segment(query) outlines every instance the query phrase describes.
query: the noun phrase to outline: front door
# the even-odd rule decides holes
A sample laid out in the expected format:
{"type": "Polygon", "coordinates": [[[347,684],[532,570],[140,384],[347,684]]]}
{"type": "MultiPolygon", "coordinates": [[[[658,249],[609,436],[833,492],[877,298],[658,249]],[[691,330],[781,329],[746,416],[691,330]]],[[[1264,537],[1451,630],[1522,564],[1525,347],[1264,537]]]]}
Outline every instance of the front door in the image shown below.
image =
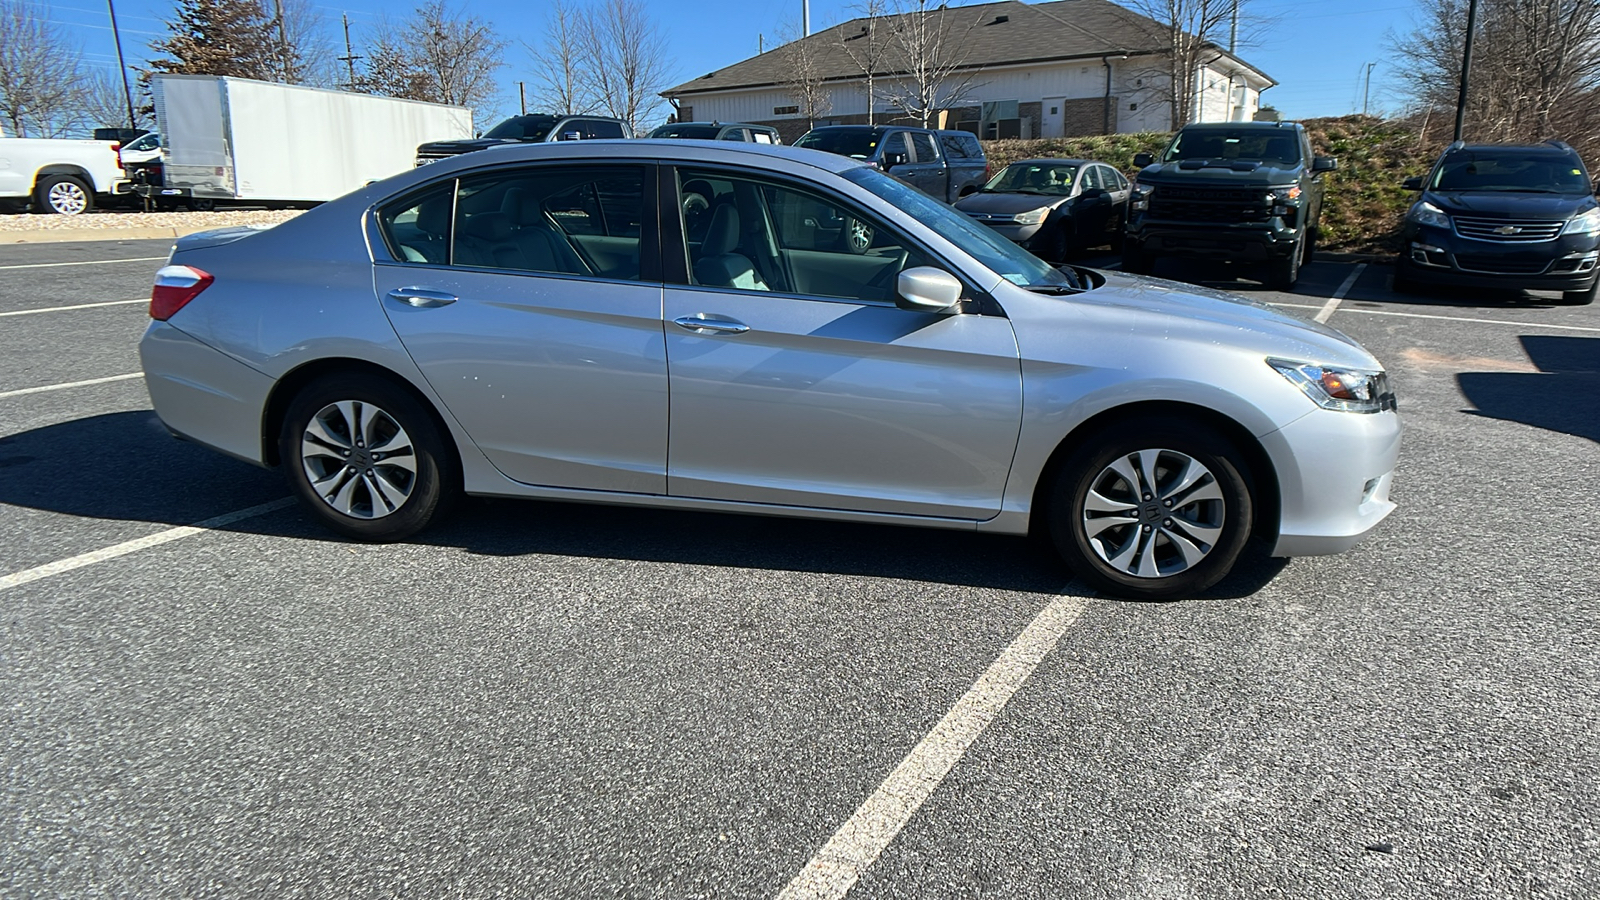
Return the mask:
{"type": "Polygon", "coordinates": [[[378,298],[405,347],[439,397],[491,462],[509,478],[532,485],[665,494],[667,373],[660,319],[662,288],[656,254],[641,255],[642,223],[653,222],[654,168],[641,166],[548,165],[513,168],[451,180],[380,210],[380,226],[398,262],[379,263],[374,272],[378,298]]]}
{"type": "Polygon", "coordinates": [[[679,182],[710,193],[715,218],[704,238],[689,240],[690,283],[666,287],[664,310],[671,396],[668,490],[673,496],[981,520],[997,515],[1021,424],[1021,381],[1017,345],[1008,319],[988,314],[941,315],[903,310],[894,305],[896,275],[912,266],[938,264],[874,218],[805,188],[727,172],[683,171],[679,182]],[[874,238],[865,253],[851,253],[830,223],[853,220],[868,223],[874,238]]]}

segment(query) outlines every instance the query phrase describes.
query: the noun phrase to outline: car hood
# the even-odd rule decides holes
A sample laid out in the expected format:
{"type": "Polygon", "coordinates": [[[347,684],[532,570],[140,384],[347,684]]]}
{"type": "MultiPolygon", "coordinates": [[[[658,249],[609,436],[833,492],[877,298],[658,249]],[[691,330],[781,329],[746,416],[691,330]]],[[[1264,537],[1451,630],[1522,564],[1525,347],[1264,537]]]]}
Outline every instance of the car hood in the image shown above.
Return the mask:
{"type": "Polygon", "coordinates": [[[1013,215],[1044,207],[1052,207],[1067,201],[1066,197],[1004,192],[985,193],[979,192],[961,199],[954,204],[956,209],[969,214],[1002,215],[1013,215]]]}
{"type": "Polygon", "coordinates": [[[477,138],[460,140],[430,142],[419,145],[416,151],[420,154],[430,152],[448,154],[459,154],[471,152],[505,144],[514,144],[519,142],[511,139],[477,138]]]}
{"type": "Polygon", "coordinates": [[[1562,220],[1597,206],[1593,195],[1566,194],[1522,193],[1495,191],[1462,192],[1430,191],[1423,198],[1447,213],[1490,218],[1562,220]]]}
{"type": "Polygon", "coordinates": [[[1231,187],[1244,186],[1250,187],[1291,184],[1300,180],[1301,168],[1293,166],[1280,167],[1255,161],[1237,160],[1215,160],[1201,168],[1198,160],[1184,160],[1145,167],[1137,176],[1138,182],[1145,185],[1185,185],[1231,187]]]}
{"type": "Polygon", "coordinates": [[[1331,327],[1286,314],[1267,304],[1240,295],[1187,284],[1117,272],[1104,272],[1105,284],[1094,291],[1063,297],[1076,305],[1118,321],[1118,329],[1139,340],[1184,340],[1195,343],[1228,345],[1274,357],[1361,369],[1379,369],[1382,365],[1356,341],[1331,327]]]}

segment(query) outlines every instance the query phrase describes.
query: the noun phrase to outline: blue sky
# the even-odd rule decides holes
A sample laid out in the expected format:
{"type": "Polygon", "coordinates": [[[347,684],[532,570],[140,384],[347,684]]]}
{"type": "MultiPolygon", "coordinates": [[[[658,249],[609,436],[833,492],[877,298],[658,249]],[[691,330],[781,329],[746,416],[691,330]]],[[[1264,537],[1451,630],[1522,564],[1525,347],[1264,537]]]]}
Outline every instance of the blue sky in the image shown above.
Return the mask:
{"type": "MultiPolygon", "coordinates": [[[[1281,82],[1262,98],[1293,118],[1338,115],[1361,110],[1363,76],[1368,63],[1376,63],[1372,75],[1371,105],[1374,111],[1398,111],[1403,101],[1397,89],[1406,74],[1387,57],[1385,32],[1406,30],[1418,6],[1416,0],[1354,0],[1333,4],[1314,4],[1298,0],[1246,0],[1246,10],[1269,19],[1252,45],[1241,48],[1240,55],[1281,82]]],[[[670,54],[676,65],[674,84],[755,55],[761,35],[770,49],[775,35],[799,22],[801,0],[648,0],[647,6],[667,36],[670,54]]],[[[494,24],[512,43],[500,78],[504,85],[501,113],[516,112],[516,80],[527,77],[529,59],[517,40],[535,43],[540,37],[547,3],[510,0],[474,0],[462,6],[494,24]]],[[[98,0],[45,0],[54,21],[80,42],[86,63],[115,72],[115,55],[106,9],[98,0]]],[[[148,42],[166,34],[161,21],[173,10],[171,0],[115,0],[125,51],[132,66],[149,56],[148,42]]],[[[353,0],[349,3],[312,1],[327,20],[330,40],[338,37],[340,13],[349,13],[354,41],[385,12],[405,11],[404,3],[353,0]]],[[[813,29],[853,17],[847,2],[816,0],[810,5],[813,29]]]]}

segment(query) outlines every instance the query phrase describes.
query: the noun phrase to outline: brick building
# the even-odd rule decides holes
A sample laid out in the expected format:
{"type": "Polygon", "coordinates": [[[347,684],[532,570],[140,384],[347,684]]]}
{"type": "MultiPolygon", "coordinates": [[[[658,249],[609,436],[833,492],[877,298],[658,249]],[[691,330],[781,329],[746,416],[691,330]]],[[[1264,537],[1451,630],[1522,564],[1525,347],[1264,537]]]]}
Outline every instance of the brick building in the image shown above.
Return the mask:
{"type": "MultiPolygon", "coordinates": [[[[1033,4],[1010,1],[952,8],[944,12],[946,33],[960,39],[952,57],[961,63],[954,79],[970,86],[942,112],[943,127],[964,128],[986,137],[1048,137],[1170,129],[1172,95],[1156,23],[1108,0],[1062,0],[1033,4]]],[[[774,126],[791,142],[814,123],[803,117],[793,84],[793,48],[783,46],[663,91],[677,109],[677,121],[740,121],[774,126]]],[[[805,37],[828,98],[828,112],[813,124],[853,124],[868,122],[866,82],[852,44],[866,38],[868,19],[858,18],[805,37]]],[[[1190,121],[1249,120],[1260,105],[1260,93],[1277,82],[1225,50],[1208,44],[1194,84],[1185,87],[1193,101],[1190,121]]],[[[908,121],[879,89],[872,107],[875,122],[908,121]]],[[[892,61],[876,76],[879,86],[895,80],[892,61]]],[[[886,17],[874,25],[886,30],[886,17]]]]}

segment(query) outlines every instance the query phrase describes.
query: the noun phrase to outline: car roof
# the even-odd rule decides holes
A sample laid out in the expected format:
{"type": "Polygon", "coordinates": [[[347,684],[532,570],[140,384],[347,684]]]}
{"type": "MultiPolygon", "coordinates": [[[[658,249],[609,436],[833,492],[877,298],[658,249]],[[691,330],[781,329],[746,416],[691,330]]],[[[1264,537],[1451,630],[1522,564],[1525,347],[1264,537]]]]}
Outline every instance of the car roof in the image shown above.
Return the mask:
{"type": "Polygon", "coordinates": [[[532,143],[508,143],[443,159],[405,174],[424,173],[428,175],[406,180],[406,187],[430,179],[433,175],[507,162],[588,159],[598,162],[612,160],[658,160],[671,163],[750,164],[777,170],[799,164],[838,174],[865,166],[865,162],[837,154],[785,145],[691,139],[645,138],[641,139],[601,139],[532,143]]]}
{"type": "Polygon", "coordinates": [[[1007,166],[1021,164],[1056,165],[1074,165],[1079,166],[1088,164],[1111,165],[1097,160],[1092,160],[1069,158],[1032,158],[1012,161],[1007,166]]]}
{"type": "Polygon", "coordinates": [[[1511,152],[1520,154],[1561,157],[1571,157],[1579,155],[1571,147],[1558,147],[1547,143],[1532,144],[1487,143],[1485,144],[1468,144],[1458,147],[1447,148],[1445,154],[1480,152],[1489,152],[1502,153],[1511,152]]]}
{"type": "Polygon", "coordinates": [[[1193,123],[1183,126],[1183,131],[1204,130],[1260,130],[1264,131],[1277,130],[1304,130],[1298,122],[1219,122],[1193,123]]]}

